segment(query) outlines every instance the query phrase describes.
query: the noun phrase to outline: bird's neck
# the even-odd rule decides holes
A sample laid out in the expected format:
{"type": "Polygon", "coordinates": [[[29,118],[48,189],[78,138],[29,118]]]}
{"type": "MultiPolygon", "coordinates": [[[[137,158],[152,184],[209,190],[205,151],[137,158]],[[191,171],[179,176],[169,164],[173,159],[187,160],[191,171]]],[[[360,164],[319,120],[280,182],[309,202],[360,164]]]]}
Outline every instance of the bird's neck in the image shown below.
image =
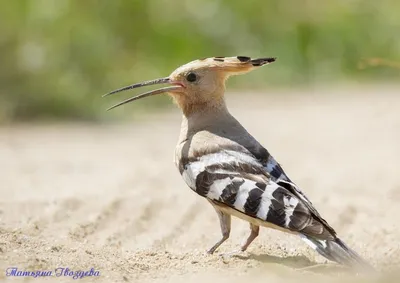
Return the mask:
{"type": "Polygon", "coordinates": [[[204,104],[199,104],[193,105],[185,111],[183,111],[183,115],[181,127],[181,131],[179,141],[181,142],[189,138],[197,132],[203,130],[215,127],[217,125],[234,119],[229,112],[226,105],[225,101],[222,97],[219,101],[215,101],[204,104]]]}

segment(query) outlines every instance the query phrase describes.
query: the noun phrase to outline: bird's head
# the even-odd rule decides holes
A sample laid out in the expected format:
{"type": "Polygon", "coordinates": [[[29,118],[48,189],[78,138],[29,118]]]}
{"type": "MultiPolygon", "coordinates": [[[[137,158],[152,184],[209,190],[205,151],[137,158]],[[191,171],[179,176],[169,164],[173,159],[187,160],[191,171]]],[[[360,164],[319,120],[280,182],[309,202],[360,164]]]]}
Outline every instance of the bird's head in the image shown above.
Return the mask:
{"type": "Polygon", "coordinates": [[[265,58],[253,59],[243,56],[235,57],[213,57],[204,59],[196,60],[179,67],[167,77],[135,84],[115,90],[105,95],[110,95],[122,91],[149,85],[162,84],[167,84],[168,86],[141,94],[126,100],[111,107],[109,110],[130,102],[146,97],[158,94],[167,93],[171,95],[186,116],[194,111],[217,105],[222,102],[225,88],[225,82],[228,77],[232,75],[246,73],[258,67],[274,62],[276,58],[265,58]]]}

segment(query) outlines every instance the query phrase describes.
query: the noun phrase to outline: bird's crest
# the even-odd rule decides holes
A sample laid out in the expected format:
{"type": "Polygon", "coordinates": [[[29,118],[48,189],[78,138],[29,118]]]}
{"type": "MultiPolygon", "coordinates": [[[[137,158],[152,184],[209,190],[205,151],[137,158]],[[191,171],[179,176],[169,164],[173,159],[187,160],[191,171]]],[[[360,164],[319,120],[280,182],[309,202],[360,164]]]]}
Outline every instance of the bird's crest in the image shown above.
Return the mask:
{"type": "Polygon", "coordinates": [[[229,74],[240,73],[247,72],[251,70],[255,67],[259,67],[276,61],[276,58],[272,57],[252,59],[252,58],[245,56],[226,57],[219,56],[213,57],[205,58],[193,61],[184,65],[177,69],[178,72],[184,69],[195,69],[206,68],[219,69],[229,74]]]}

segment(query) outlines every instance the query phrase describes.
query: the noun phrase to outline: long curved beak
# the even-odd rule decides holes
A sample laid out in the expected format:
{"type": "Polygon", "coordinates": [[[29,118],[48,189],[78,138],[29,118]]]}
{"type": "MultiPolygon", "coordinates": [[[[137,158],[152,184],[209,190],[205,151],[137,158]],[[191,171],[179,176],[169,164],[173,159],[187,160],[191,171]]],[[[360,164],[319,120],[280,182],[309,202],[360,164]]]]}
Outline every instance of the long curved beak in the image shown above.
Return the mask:
{"type": "MultiPolygon", "coordinates": [[[[151,96],[164,93],[169,92],[180,89],[183,87],[179,85],[174,85],[169,87],[165,87],[147,92],[138,95],[123,101],[107,109],[107,111],[128,103],[132,102],[136,100],[150,96],[151,96]]],[[[162,78],[135,84],[124,87],[121,88],[110,92],[104,95],[103,96],[103,97],[114,94],[116,93],[141,87],[146,86],[158,84],[172,84],[171,80],[167,77],[166,78],[162,78]]]]}

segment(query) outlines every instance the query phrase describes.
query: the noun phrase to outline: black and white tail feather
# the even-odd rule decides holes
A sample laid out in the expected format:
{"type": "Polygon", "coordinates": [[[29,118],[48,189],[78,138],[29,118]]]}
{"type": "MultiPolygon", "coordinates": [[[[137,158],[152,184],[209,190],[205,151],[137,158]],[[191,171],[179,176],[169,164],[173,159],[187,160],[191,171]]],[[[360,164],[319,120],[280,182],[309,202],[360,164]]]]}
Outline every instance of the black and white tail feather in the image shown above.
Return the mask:
{"type": "Polygon", "coordinates": [[[358,269],[368,269],[372,267],[339,239],[334,230],[320,215],[302,191],[287,177],[282,168],[269,154],[266,162],[262,162],[246,151],[221,150],[220,147],[216,152],[197,153],[195,158],[185,160],[181,172],[185,181],[195,192],[211,201],[214,205],[228,207],[236,212],[236,215],[260,226],[266,226],[294,233],[299,234],[304,241],[320,254],[329,260],[358,269]]]}
{"type": "Polygon", "coordinates": [[[359,255],[353,250],[348,247],[343,241],[336,237],[334,240],[324,240],[316,239],[310,236],[305,235],[301,235],[301,238],[309,245],[320,254],[326,258],[332,261],[339,263],[343,265],[354,267],[363,270],[367,270],[372,271],[373,267],[368,263],[359,255]]]}

